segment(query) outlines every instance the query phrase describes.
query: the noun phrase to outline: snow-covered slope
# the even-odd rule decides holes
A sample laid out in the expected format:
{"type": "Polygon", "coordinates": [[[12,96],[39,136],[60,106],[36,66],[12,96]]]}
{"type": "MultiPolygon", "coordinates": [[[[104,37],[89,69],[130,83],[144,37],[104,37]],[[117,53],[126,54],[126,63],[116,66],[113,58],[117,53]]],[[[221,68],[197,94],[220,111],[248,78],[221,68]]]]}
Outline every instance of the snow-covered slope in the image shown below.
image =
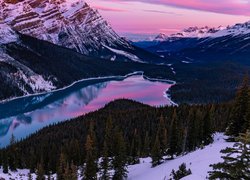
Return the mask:
{"type": "MultiPolygon", "coordinates": [[[[4,80],[4,82],[16,87],[17,88],[23,93],[21,94],[37,93],[35,92],[49,91],[53,89],[55,89],[55,87],[52,82],[46,80],[40,75],[36,73],[31,69],[25,65],[21,63],[20,63],[7,54],[5,48],[1,48],[1,46],[3,46],[7,44],[17,42],[18,44],[19,38],[19,37],[9,26],[5,24],[0,22],[0,67],[1,73],[0,71],[0,76],[2,79],[2,84],[4,80]]],[[[11,91],[11,89],[8,90],[11,91]]]]}
{"type": "Polygon", "coordinates": [[[223,155],[219,152],[227,147],[230,147],[234,144],[232,143],[225,142],[224,138],[227,138],[223,134],[219,133],[214,135],[214,143],[205,147],[204,149],[199,149],[186,155],[178,157],[173,160],[169,160],[162,164],[154,168],[151,168],[151,158],[140,159],[141,163],[136,165],[129,166],[129,170],[128,179],[131,180],[160,180],[169,179],[172,169],[177,170],[182,163],[186,163],[187,168],[191,168],[192,174],[189,176],[182,179],[189,180],[205,180],[208,175],[208,171],[213,169],[208,165],[217,163],[222,161],[221,155],[223,155]]]}
{"type": "MultiPolygon", "coordinates": [[[[24,0],[22,1],[0,0],[0,20],[15,30],[23,34],[35,37],[39,39],[48,41],[55,44],[72,49],[83,54],[110,59],[111,55],[105,51],[106,48],[102,45],[121,50],[134,51],[134,48],[125,39],[120,37],[102,17],[97,10],[92,9],[84,0],[24,0]]],[[[130,60],[127,56],[126,59],[130,60]]]]}
{"type": "Polygon", "coordinates": [[[16,33],[7,25],[2,22],[0,22],[0,45],[2,44],[6,44],[17,41],[18,39],[18,37],[16,33]]]}

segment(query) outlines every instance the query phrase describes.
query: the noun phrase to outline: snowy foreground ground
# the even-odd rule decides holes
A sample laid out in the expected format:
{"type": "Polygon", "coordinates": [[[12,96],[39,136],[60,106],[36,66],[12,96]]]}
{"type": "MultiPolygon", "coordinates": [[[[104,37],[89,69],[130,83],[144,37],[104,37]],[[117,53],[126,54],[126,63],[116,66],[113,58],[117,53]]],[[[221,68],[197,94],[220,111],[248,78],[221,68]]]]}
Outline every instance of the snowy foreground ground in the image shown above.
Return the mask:
{"type": "MultiPolygon", "coordinates": [[[[185,180],[204,180],[208,175],[208,171],[213,170],[208,165],[222,161],[220,151],[228,147],[232,147],[234,143],[229,143],[224,140],[226,138],[222,133],[218,133],[214,135],[214,143],[205,147],[204,149],[199,149],[193,152],[183,156],[178,157],[173,160],[169,160],[162,164],[154,168],[151,168],[151,158],[146,158],[140,159],[141,163],[136,165],[132,165],[128,167],[129,174],[128,175],[128,180],[169,180],[172,169],[177,170],[182,163],[186,163],[187,168],[191,168],[192,174],[182,179],[185,180]]],[[[28,179],[28,170],[19,170],[18,172],[14,172],[9,174],[3,174],[0,168],[0,179],[3,178],[7,180],[12,179],[24,180],[28,179]]],[[[35,176],[33,173],[33,177],[35,180],[35,176]]]]}
{"type": "Polygon", "coordinates": [[[164,163],[154,168],[151,168],[151,159],[149,158],[141,159],[141,164],[129,166],[129,172],[128,179],[131,180],[169,180],[172,169],[178,170],[178,168],[182,163],[186,163],[187,167],[191,169],[192,173],[191,175],[181,179],[185,180],[205,180],[208,175],[208,171],[213,169],[208,165],[222,161],[220,151],[225,148],[233,146],[233,143],[229,143],[224,140],[226,138],[222,133],[218,133],[214,135],[214,143],[205,147],[204,149],[199,149],[186,155],[175,158],[177,159],[167,161],[164,163]]]}

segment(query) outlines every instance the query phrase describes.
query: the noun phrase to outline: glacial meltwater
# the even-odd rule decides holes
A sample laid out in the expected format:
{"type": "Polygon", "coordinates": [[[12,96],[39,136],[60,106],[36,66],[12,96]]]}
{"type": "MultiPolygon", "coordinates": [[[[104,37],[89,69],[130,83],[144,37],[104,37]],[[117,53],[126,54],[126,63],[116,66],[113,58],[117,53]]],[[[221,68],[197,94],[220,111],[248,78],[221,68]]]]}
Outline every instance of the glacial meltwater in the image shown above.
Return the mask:
{"type": "Polygon", "coordinates": [[[154,106],[169,105],[171,104],[171,100],[166,96],[166,91],[173,85],[169,82],[151,81],[146,79],[141,75],[135,75],[126,78],[116,77],[91,79],[77,82],[73,85],[63,89],[38,95],[27,96],[0,103],[0,147],[3,147],[9,144],[10,138],[12,133],[18,139],[24,138],[47,125],[73,118],[98,109],[103,107],[106,104],[116,99],[125,98],[131,99],[154,106]]]}

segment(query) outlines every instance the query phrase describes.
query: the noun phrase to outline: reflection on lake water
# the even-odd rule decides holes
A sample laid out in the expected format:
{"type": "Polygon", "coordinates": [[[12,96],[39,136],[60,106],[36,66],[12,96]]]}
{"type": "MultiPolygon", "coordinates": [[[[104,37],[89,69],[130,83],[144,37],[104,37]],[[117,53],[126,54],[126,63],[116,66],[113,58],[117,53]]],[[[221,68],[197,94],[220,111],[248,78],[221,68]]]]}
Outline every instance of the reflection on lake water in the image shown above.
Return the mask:
{"type": "Polygon", "coordinates": [[[94,81],[90,83],[82,82],[75,86],[56,92],[48,93],[41,95],[20,98],[0,105],[0,111],[1,115],[0,124],[0,147],[6,146],[9,142],[10,137],[12,133],[19,139],[24,137],[50,124],[62,121],[99,109],[109,102],[116,99],[123,98],[127,98],[139,101],[153,106],[170,105],[170,100],[164,96],[165,91],[171,87],[171,84],[160,82],[153,82],[145,79],[141,76],[132,76],[121,81],[116,80],[97,82],[94,81]]]}

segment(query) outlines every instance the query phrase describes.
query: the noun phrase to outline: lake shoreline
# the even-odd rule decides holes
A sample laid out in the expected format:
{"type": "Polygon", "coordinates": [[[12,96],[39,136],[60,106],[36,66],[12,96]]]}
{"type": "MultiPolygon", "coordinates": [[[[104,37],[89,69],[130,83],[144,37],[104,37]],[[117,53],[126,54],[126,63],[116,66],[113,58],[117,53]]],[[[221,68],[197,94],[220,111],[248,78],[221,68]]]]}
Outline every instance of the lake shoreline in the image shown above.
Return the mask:
{"type": "MultiPolygon", "coordinates": [[[[107,76],[99,77],[87,78],[76,81],[67,86],[60,88],[54,90],[41,92],[39,93],[29,94],[21,96],[11,98],[2,100],[1,99],[0,104],[8,103],[9,102],[23,98],[29,97],[33,97],[41,95],[44,95],[50,93],[58,92],[64,90],[73,86],[79,83],[81,83],[85,81],[105,80],[109,80],[113,78],[116,80],[123,80],[131,76],[138,75],[142,75],[144,79],[154,82],[154,81],[163,82],[165,82],[174,85],[176,84],[176,82],[172,80],[159,79],[155,78],[151,78],[147,76],[145,76],[143,71],[135,71],[135,72],[127,74],[123,76],[120,75],[116,76],[107,76]]],[[[176,105],[170,98],[168,94],[167,95],[167,99],[168,99],[172,102],[170,103],[176,105]]],[[[164,91],[164,97],[165,95],[169,89],[167,89],[165,93],[164,91]]],[[[94,84],[97,82],[93,83],[94,84]]]]}
{"type": "Polygon", "coordinates": [[[2,100],[1,99],[0,104],[3,103],[9,102],[15,100],[27,97],[31,97],[35,96],[33,97],[40,95],[44,95],[48,93],[52,93],[64,90],[73,86],[79,83],[86,81],[102,80],[106,80],[106,79],[108,80],[112,78],[116,78],[117,80],[121,79],[121,80],[129,77],[134,75],[138,75],[143,74],[143,71],[135,71],[137,72],[130,73],[126,75],[122,76],[107,76],[99,77],[87,78],[76,81],[72,83],[71,84],[61,88],[56,89],[49,91],[40,92],[40,93],[29,94],[21,96],[13,97],[8,99],[2,100]]]}

